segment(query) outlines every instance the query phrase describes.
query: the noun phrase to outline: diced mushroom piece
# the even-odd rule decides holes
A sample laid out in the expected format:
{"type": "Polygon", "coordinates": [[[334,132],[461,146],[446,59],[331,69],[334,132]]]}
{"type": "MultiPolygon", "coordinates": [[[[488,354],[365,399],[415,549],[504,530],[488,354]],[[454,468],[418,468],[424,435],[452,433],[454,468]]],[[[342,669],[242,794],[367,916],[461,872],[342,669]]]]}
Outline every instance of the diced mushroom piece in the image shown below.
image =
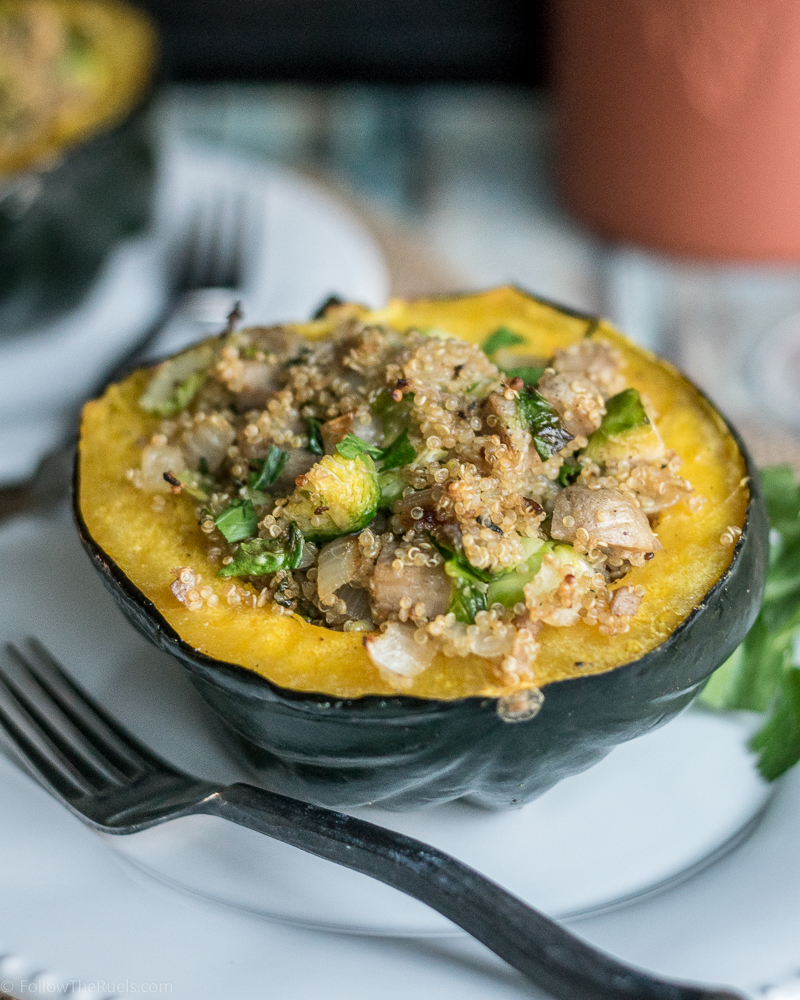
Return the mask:
{"type": "Polygon", "coordinates": [[[519,410],[516,399],[506,399],[503,392],[491,392],[484,402],[482,410],[482,416],[489,430],[489,434],[497,434],[506,445],[513,450],[520,453],[525,453],[530,445],[531,439],[530,432],[519,410]]]}
{"type": "Polygon", "coordinates": [[[429,529],[436,527],[438,520],[436,514],[437,501],[441,494],[441,489],[427,488],[423,490],[409,492],[401,497],[394,505],[394,511],[399,517],[400,523],[404,530],[424,528],[429,529]]]}
{"type": "Polygon", "coordinates": [[[625,386],[621,374],[623,363],[622,354],[606,341],[593,338],[585,338],[565,349],[556,351],[552,360],[553,367],[561,374],[569,378],[583,375],[596,384],[607,398],[622,390],[625,386]]]}
{"type": "Polygon", "coordinates": [[[336,445],[343,441],[353,430],[354,422],[354,414],[351,412],[327,421],[321,425],[320,431],[325,449],[328,454],[332,454],[334,452],[336,445]]]}
{"type": "Polygon", "coordinates": [[[609,555],[625,558],[638,565],[650,554],[660,550],[662,546],[652,530],[645,514],[618,490],[605,488],[595,489],[585,486],[570,486],[557,495],[554,505],[551,532],[553,538],[572,543],[578,551],[588,552],[597,548],[609,555]]]}
{"type": "Polygon", "coordinates": [[[642,601],[642,596],[636,593],[633,587],[629,586],[623,586],[614,591],[610,607],[611,614],[617,616],[627,616],[632,617],[637,613],[642,601]]]}
{"type": "Polygon", "coordinates": [[[403,565],[399,570],[394,565],[397,558],[393,543],[384,545],[375,567],[370,586],[373,613],[377,620],[382,620],[393,614],[397,614],[404,605],[412,608],[419,604],[424,605],[424,616],[430,619],[447,613],[450,604],[453,584],[446,574],[442,565],[428,566],[403,565]]]}
{"type": "Polygon", "coordinates": [[[582,436],[587,437],[600,426],[605,407],[603,396],[597,385],[584,375],[566,375],[558,373],[546,373],[539,381],[537,391],[554,407],[567,430],[574,436],[582,436]]]}
{"type": "Polygon", "coordinates": [[[339,589],[350,583],[358,574],[362,566],[362,556],[357,536],[351,535],[335,539],[320,549],[318,558],[317,589],[320,599],[324,605],[332,605],[339,589]]]}
{"type": "Polygon", "coordinates": [[[411,679],[429,667],[436,654],[436,645],[429,641],[423,645],[414,640],[415,626],[390,621],[383,633],[367,635],[364,640],[364,645],[371,660],[380,670],[383,676],[394,686],[400,688],[407,686],[411,679]]]}

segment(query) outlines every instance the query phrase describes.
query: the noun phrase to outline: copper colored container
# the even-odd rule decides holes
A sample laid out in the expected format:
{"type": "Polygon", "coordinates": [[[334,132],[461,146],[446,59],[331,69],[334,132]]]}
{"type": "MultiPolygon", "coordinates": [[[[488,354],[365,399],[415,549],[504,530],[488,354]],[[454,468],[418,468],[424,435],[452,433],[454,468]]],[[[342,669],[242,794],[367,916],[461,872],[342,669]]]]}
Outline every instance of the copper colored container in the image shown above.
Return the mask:
{"type": "Polygon", "coordinates": [[[558,176],[565,201],[578,216],[606,235],[676,253],[721,259],[800,260],[800,4],[793,0],[556,0],[554,66],[556,102],[559,127],[558,176]]]}

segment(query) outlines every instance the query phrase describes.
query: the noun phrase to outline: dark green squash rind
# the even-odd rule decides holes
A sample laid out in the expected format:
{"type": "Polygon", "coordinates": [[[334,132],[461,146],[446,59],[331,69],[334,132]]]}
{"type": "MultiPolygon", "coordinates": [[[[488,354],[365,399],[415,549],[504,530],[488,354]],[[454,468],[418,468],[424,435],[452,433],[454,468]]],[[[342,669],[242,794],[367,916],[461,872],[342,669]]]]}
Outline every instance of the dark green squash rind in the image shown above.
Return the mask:
{"type": "Polygon", "coordinates": [[[123,239],[142,231],[151,219],[156,177],[154,143],[150,125],[149,102],[144,99],[122,122],[66,150],[56,166],[29,171],[11,178],[0,177],[0,330],[15,331],[43,323],[79,305],[112,251],[123,239]]]}
{"type": "Polygon", "coordinates": [[[506,723],[497,712],[497,699],[481,698],[441,701],[401,696],[340,699],[282,688],[245,668],[209,658],[190,647],[92,539],[80,513],[79,463],[75,466],[74,511],[82,542],[104,583],[128,618],[143,635],[181,661],[198,691],[228,725],[241,752],[267,787],[323,805],[344,808],[378,802],[389,808],[408,809],[467,796],[485,806],[500,807],[531,801],[562,779],[595,764],[615,746],[664,724],[692,701],[711,674],[734,650],[754,622],[762,599],[768,552],[768,518],[757,471],[738,434],[728,427],[747,463],[751,491],[745,522],[728,569],[666,641],[639,659],[600,674],[551,683],[544,688],[544,706],[535,718],[519,723],[506,723]]]}

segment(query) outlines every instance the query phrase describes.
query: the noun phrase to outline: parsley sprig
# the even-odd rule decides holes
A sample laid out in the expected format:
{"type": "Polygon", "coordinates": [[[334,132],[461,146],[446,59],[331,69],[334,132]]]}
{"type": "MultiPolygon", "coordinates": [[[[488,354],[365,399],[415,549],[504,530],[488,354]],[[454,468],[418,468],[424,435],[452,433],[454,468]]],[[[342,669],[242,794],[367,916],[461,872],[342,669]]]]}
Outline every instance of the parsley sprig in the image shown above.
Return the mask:
{"type": "Polygon", "coordinates": [[[350,433],[335,447],[338,453],[348,459],[354,459],[366,454],[381,465],[382,471],[401,467],[412,463],[416,457],[416,452],[408,437],[406,429],[389,446],[382,448],[372,446],[356,435],[350,433]]]}
{"type": "Polygon", "coordinates": [[[769,565],[764,599],[757,620],[744,641],[733,654],[713,675],[700,698],[701,703],[715,709],[738,709],[766,713],[766,722],[751,740],[750,747],[756,753],[759,770],[765,779],[773,781],[800,761],[800,670],[794,652],[795,640],[800,623],[800,489],[791,467],[786,465],[764,468],[761,475],[771,526],[769,565]]]}

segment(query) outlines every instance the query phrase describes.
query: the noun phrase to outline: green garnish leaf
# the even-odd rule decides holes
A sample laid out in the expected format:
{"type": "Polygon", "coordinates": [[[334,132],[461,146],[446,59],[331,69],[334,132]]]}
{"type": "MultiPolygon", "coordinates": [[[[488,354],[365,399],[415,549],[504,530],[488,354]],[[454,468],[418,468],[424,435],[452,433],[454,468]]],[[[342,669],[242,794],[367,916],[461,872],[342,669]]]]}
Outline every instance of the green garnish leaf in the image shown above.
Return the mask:
{"type": "Polygon", "coordinates": [[[474,581],[488,584],[495,580],[498,575],[486,570],[471,565],[462,550],[456,550],[445,545],[429,532],[427,537],[447,563],[453,561],[458,567],[461,574],[469,577],[474,581]]]}
{"type": "Polygon", "coordinates": [[[486,339],[482,345],[482,349],[487,356],[493,360],[493,355],[497,353],[500,349],[520,345],[526,342],[524,337],[507,327],[500,327],[490,334],[486,339]]]}
{"type": "Polygon", "coordinates": [[[201,475],[206,476],[209,474],[209,468],[207,460],[203,457],[200,457],[198,464],[198,470],[201,475]]]}
{"type": "Polygon", "coordinates": [[[325,454],[324,446],[321,434],[321,425],[320,421],[312,417],[307,417],[306,422],[308,438],[308,443],[307,448],[314,454],[321,456],[325,454]]]}
{"type": "Polygon", "coordinates": [[[519,392],[517,405],[531,432],[534,446],[540,458],[545,461],[566,446],[573,438],[562,423],[554,407],[532,387],[526,386],[519,392]]]}
{"type": "Polygon", "coordinates": [[[271,575],[282,569],[295,569],[300,563],[303,553],[303,537],[296,525],[291,523],[286,537],[277,539],[268,539],[256,538],[249,541],[244,541],[240,544],[232,562],[219,570],[217,576],[222,578],[271,575]]]}
{"type": "Polygon", "coordinates": [[[445,562],[444,567],[446,573],[454,582],[453,594],[448,612],[455,614],[456,620],[468,624],[472,624],[478,611],[487,610],[487,596],[488,584],[478,580],[470,573],[465,571],[457,559],[453,558],[445,562]]]}
{"type": "Polygon", "coordinates": [[[640,394],[635,388],[628,388],[610,398],[606,404],[606,412],[598,429],[594,434],[601,435],[606,438],[620,436],[631,430],[648,425],[650,421],[643,405],[640,394]]]}
{"type": "Polygon", "coordinates": [[[380,500],[379,505],[381,508],[391,510],[395,503],[400,499],[407,484],[397,471],[394,469],[386,472],[381,472],[378,477],[378,481],[380,492],[380,500]]]}
{"type": "Polygon", "coordinates": [[[348,459],[355,459],[366,454],[375,460],[382,463],[382,471],[409,465],[416,457],[416,452],[408,438],[408,433],[404,430],[394,442],[385,448],[373,447],[356,435],[349,433],[343,441],[336,445],[336,449],[339,454],[348,459]]]}
{"type": "Polygon", "coordinates": [[[736,709],[768,713],[767,720],[752,742],[751,747],[758,755],[758,766],[766,780],[774,780],[800,760],[800,671],[794,661],[794,643],[800,623],[800,488],[789,465],[762,469],[761,476],[771,525],[769,566],[764,600],[755,623],[743,642],[726,662],[713,674],[700,697],[700,702],[713,709],[736,709]]]}
{"type": "Polygon", "coordinates": [[[336,445],[336,451],[345,458],[353,460],[360,457],[365,454],[375,459],[380,458],[383,453],[383,449],[370,445],[365,441],[352,433],[348,433],[346,437],[336,445]]]}
{"type": "Polygon", "coordinates": [[[520,377],[527,386],[536,386],[546,370],[544,367],[528,366],[520,366],[518,367],[507,367],[503,369],[504,374],[509,378],[520,377]]]}
{"type": "Polygon", "coordinates": [[[272,485],[280,475],[289,459],[289,454],[283,451],[273,444],[259,471],[251,473],[249,483],[250,487],[257,490],[262,490],[266,487],[272,485]]]}
{"type": "Polygon", "coordinates": [[[750,747],[758,756],[758,767],[763,777],[768,781],[774,781],[800,761],[800,669],[792,665],[785,673],[780,684],[770,718],[760,731],[751,740],[750,747]]]}
{"type": "Polygon", "coordinates": [[[234,499],[229,506],[216,517],[214,523],[229,543],[236,543],[252,537],[258,532],[258,519],[252,501],[248,499],[234,499]]]}
{"type": "Polygon", "coordinates": [[[383,452],[381,456],[382,470],[384,471],[409,465],[416,459],[417,454],[408,437],[408,433],[405,429],[383,452]]]}
{"type": "Polygon", "coordinates": [[[565,487],[572,485],[580,475],[582,467],[579,463],[573,462],[569,460],[565,460],[559,470],[558,474],[557,481],[560,486],[565,487]]]}

